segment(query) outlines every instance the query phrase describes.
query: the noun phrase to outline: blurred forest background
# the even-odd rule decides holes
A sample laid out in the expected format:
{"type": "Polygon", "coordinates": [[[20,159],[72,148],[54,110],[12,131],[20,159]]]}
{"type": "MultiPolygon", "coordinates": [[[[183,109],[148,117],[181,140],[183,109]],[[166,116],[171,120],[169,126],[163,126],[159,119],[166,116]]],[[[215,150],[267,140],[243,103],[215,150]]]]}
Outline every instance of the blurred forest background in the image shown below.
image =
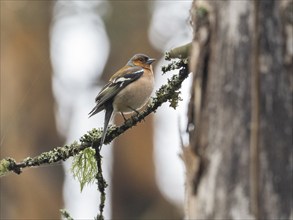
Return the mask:
{"type": "MultiPolygon", "coordinates": [[[[115,71],[125,64],[132,55],[139,52],[158,59],[158,74],[161,63],[160,58],[166,49],[191,40],[191,27],[187,28],[189,24],[189,9],[192,1],[175,1],[171,4],[162,1],[11,1],[1,1],[1,158],[12,157],[19,161],[28,156],[32,157],[58,146],[77,140],[84,133],[94,127],[101,127],[103,114],[99,118],[87,119],[87,114],[94,104],[94,99],[101,87],[115,71]],[[171,30],[177,27],[178,38],[174,40],[173,32],[167,33],[166,28],[171,30]],[[161,38],[150,43],[150,38],[162,34],[161,38]],[[173,22],[166,25],[170,20],[179,18],[179,22],[173,22]],[[178,27],[183,27],[183,38],[178,27]],[[158,16],[153,12],[162,10],[158,16]],[[162,20],[161,15],[165,16],[162,20]]],[[[182,203],[183,199],[183,164],[178,157],[180,141],[169,139],[164,149],[172,156],[162,162],[174,164],[175,168],[169,167],[168,176],[176,182],[168,199],[158,187],[158,172],[155,167],[154,161],[159,159],[154,158],[154,119],[152,115],[143,122],[116,140],[114,146],[106,146],[103,153],[106,178],[109,184],[107,195],[106,218],[110,216],[116,219],[171,218],[183,217],[182,203]],[[174,144],[173,153],[169,152],[174,144]],[[176,177],[178,171],[181,175],[176,177]]],[[[26,170],[19,177],[13,174],[1,179],[1,219],[60,219],[59,208],[67,208],[74,218],[92,218],[97,212],[99,196],[95,185],[86,189],[80,194],[78,184],[70,175],[70,162],[63,168],[61,163],[57,165],[26,170]]],[[[178,118],[171,113],[166,120],[178,122],[178,118]]],[[[124,121],[118,116],[115,123],[120,124],[124,121]]],[[[173,126],[177,136],[178,125],[173,126]]],[[[163,185],[163,190],[168,191],[167,185],[163,185]]],[[[157,80],[158,87],[162,82],[157,80]]],[[[162,124],[159,118],[156,123],[162,124]]]]}
{"type": "MultiPolygon", "coordinates": [[[[222,1],[180,1],[1,1],[1,158],[8,156],[20,160],[28,156],[34,156],[66,143],[71,143],[93,127],[101,127],[103,120],[103,114],[88,120],[87,114],[94,104],[94,98],[110,76],[135,53],[142,52],[158,59],[155,68],[157,88],[167,80],[161,75],[160,66],[165,63],[160,59],[165,51],[193,40],[189,67],[193,74],[182,86],[183,101],[175,112],[165,105],[139,125],[124,134],[108,146],[103,146],[103,168],[108,184],[105,217],[117,219],[179,219],[184,217],[191,219],[292,219],[292,153],[293,29],[293,0],[267,1],[229,0],[222,1]],[[188,134],[178,132],[187,129],[188,134]]],[[[65,206],[75,219],[93,218],[97,213],[99,198],[96,186],[88,187],[80,194],[78,182],[73,180],[70,171],[70,161],[57,165],[26,170],[19,176],[12,174],[1,179],[1,219],[60,219],[59,209],[65,206]]],[[[121,116],[116,116],[115,123],[122,123],[121,116]]]]}
{"type": "MultiPolygon", "coordinates": [[[[36,155],[42,152],[50,150],[54,146],[62,145],[64,139],[57,133],[54,114],[54,100],[52,92],[51,80],[52,70],[49,54],[49,29],[51,21],[51,12],[52,2],[46,1],[1,1],[1,158],[9,156],[20,160],[26,157],[36,155]]],[[[1,179],[1,219],[32,218],[40,219],[45,217],[58,218],[59,214],[55,211],[63,206],[62,195],[62,190],[63,172],[60,164],[52,167],[45,167],[38,169],[33,169],[28,172],[24,172],[22,176],[11,175],[7,178],[1,179]]]]}

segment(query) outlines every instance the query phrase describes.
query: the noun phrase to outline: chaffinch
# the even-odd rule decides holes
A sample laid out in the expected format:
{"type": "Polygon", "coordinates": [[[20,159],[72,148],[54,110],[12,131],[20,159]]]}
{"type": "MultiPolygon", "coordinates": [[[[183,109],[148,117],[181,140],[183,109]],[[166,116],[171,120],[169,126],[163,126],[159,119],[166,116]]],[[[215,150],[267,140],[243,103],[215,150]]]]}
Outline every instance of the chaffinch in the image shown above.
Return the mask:
{"type": "Polygon", "coordinates": [[[104,86],[95,99],[96,105],[89,114],[89,118],[103,110],[105,110],[104,128],[101,140],[100,147],[103,145],[105,138],[109,122],[111,118],[114,113],[120,112],[126,121],[125,117],[123,113],[129,113],[134,112],[138,113],[138,109],[145,105],[149,98],[153,90],[154,84],[154,79],[153,70],[151,64],[156,60],[143,54],[136,54],[128,61],[126,65],[116,72],[110,79],[108,83],[104,86]]]}

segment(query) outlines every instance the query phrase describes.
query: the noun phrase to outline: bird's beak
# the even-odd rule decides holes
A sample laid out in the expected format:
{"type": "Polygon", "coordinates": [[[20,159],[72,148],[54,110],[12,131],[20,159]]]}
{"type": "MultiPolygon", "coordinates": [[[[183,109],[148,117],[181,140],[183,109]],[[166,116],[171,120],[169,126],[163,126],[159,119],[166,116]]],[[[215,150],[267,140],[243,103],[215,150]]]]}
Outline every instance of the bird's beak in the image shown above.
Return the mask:
{"type": "Polygon", "coordinates": [[[153,58],[149,58],[147,62],[147,64],[151,65],[154,61],[155,61],[157,60],[153,58]]]}

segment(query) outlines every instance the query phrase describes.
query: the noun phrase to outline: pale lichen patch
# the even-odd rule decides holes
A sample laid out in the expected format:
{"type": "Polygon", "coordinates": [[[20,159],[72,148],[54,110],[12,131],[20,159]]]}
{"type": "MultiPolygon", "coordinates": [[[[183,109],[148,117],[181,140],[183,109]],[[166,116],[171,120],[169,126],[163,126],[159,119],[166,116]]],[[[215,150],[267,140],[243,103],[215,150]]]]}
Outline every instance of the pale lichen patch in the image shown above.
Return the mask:
{"type": "Polygon", "coordinates": [[[244,17],[248,17],[248,23],[251,25],[252,21],[249,15],[251,10],[250,5],[251,7],[250,1],[230,1],[224,15],[222,17],[226,23],[226,25],[228,28],[228,36],[229,40],[233,45],[237,45],[242,41],[246,42],[248,38],[248,36],[247,35],[243,35],[240,30],[242,23],[241,19],[244,17]]]}
{"type": "Polygon", "coordinates": [[[202,202],[199,208],[204,210],[204,212],[208,215],[212,214],[214,210],[215,204],[216,186],[217,174],[219,173],[218,170],[220,168],[220,164],[222,160],[222,153],[218,150],[211,153],[209,167],[207,171],[208,172],[202,180],[200,186],[198,198],[205,198],[203,202],[203,200],[200,201],[202,202]]]}
{"type": "Polygon", "coordinates": [[[254,218],[249,211],[249,199],[245,194],[243,186],[239,185],[237,185],[234,190],[233,193],[233,201],[232,206],[230,212],[231,217],[232,215],[232,219],[238,220],[247,219],[254,219],[254,218]]]}

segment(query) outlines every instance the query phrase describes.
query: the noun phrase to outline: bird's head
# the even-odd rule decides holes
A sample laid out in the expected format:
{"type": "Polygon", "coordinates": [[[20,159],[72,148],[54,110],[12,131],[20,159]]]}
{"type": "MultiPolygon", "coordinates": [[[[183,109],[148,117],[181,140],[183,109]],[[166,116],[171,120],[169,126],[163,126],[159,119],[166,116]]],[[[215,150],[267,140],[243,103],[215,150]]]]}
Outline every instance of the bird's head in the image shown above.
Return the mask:
{"type": "Polygon", "coordinates": [[[152,58],[151,58],[146,55],[142,54],[138,54],[134,55],[128,62],[127,65],[132,66],[140,66],[145,68],[149,68],[151,64],[156,60],[152,58]]]}

